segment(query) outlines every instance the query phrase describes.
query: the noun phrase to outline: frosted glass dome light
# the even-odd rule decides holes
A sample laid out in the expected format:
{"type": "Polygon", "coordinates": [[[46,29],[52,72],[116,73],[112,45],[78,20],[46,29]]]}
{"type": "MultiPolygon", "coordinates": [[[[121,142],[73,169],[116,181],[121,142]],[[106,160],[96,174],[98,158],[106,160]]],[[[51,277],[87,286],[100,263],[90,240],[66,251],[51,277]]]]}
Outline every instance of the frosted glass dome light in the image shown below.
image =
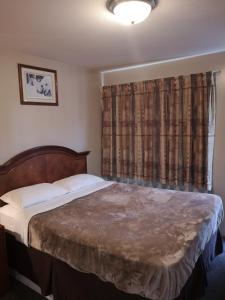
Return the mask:
{"type": "Polygon", "coordinates": [[[132,24],[136,24],[141,22],[145,20],[149,15],[151,11],[155,6],[155,1],[153,0],[112,0],[107,2],[107,8],[115,15],[117,19],[123,23],[128,25],[132,24]]]}

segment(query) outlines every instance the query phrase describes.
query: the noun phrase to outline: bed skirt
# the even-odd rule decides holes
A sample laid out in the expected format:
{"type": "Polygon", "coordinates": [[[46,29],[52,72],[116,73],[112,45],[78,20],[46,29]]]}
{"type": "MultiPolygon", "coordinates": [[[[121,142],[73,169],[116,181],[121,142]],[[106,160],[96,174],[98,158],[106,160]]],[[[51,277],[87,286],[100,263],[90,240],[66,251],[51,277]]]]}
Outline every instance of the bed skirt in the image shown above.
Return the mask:
{"type": "MultiPolygon", "coordinates": [[[[98,277],[92,274],[81,273],[73,269],[65,263],[47,254],[32,248],[27,247],[23,244],[17,242],[15,238],[9,234],[7,234],[7,248],[9,264],[11,268],[16,270],[21,274],[37,284],[41,289],[43,296],[53,294],[55,300],[100,300],[104,299],[111,300],[145,300],[147,299],[137,295],[128,294],[118,290],[113,284],[101,281],[98,277]]],[[[194,300],[204,295],[205,289],[207,285],[207,272],[212,261],[215,257],[223,252],[223,246],[220,231],[213,235],[202,254],[199,258],[192,273],[182,291],[180,295],[176,300],[194,300]]]]}

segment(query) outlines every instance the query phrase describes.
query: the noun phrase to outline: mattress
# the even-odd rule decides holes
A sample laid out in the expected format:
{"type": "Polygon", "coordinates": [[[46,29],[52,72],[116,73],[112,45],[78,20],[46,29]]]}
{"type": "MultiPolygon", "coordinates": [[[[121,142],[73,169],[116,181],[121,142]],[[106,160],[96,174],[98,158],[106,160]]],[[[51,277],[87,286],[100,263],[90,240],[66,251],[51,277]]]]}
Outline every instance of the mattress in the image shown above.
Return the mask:
{"type": "Polygon", "coordinates": [[[181,291],[194,269],[195,264],[211,238],[217,231],[223,216],[223,209],[220,197],[210,194],[183,192],[156,189],[124,184],[115,183],[108,187],[66,204],[53,210],[33,216],[29,224],[29,245],[34,248],[67,263],[71,267],[81,272],[94,274],[103,281],[113,283],[119,290],[132,294],[137,294],[152,300],[172,300],[179,296],[181,291]]]}
{"type": "Polygon", "coordinates": [[[0,221],[17,240],[38,250],[67,263],[71,267],[81,272],[94,274],[102,280],[113,283],[118,289],[131,294],[137,294],[153,300],[169,300],[177,297],[191,274],[197,260],[212,236],[217,230],[223,216],[222,200],[217,196],[207,194],[180,192],[140,187],[133,185],[119,184],[104,181],[67,194],[25,209],[19,210],[7,205],[0,209],[0,221]]]}

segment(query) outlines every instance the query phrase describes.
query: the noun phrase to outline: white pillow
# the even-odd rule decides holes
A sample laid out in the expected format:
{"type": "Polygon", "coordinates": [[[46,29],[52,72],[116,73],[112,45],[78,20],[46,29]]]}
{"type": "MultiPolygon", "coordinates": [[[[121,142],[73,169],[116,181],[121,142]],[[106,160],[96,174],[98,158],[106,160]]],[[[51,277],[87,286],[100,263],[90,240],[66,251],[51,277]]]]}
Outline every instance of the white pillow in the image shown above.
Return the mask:
{"type": "Polygon", "coordinates": [[[30,186],[28,186],[13,190],[1,196],[1,199],[5,202],[11,205],[16,208],[25,208],[51,199],[65,194],[69,192],[65,189],[59,186],[54,185],[49,183],[40,183],[42,184],[37,184],[30,186]]]}
{"type": "Polygon", "coordinates": [[[80,174],[72,176],[54,182],[54,185],[60,186],[66,189],[71,192],[74,191],[78,190],[81,188],[87,187],[93,184],[100,182],[104,182],[105,180],[99,177],[93,175],[87,174],[80,174]]]}

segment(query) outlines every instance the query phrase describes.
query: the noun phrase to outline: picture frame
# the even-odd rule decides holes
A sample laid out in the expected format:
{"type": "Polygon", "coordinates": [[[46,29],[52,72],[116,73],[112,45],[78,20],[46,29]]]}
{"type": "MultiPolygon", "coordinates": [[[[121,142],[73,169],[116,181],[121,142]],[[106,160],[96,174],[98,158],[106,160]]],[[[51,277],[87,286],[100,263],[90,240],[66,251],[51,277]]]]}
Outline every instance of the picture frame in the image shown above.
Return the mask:
{"type": "Polygon", "coordinates": [[[58,90],[57,75],[57,71],[55,70],[44,68],[27,65],[22,64],[18,64],[19,87],[20,95],[20,103],[23,105],[43,105],[58,106],[58,90]]]}

